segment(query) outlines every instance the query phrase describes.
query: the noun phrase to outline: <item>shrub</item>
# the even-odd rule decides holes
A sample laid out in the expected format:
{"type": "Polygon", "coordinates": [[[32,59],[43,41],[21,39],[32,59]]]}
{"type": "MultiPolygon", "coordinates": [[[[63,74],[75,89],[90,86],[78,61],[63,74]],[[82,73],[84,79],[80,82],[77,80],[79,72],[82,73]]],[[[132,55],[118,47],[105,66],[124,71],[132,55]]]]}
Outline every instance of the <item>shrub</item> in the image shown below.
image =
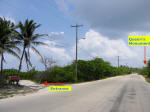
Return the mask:
{"type": "Polygon", "coordinates": [[[146,67],[144,67],[141,71],[142,76],[143,75],[147,75],[150,79],[150,60],[149,60],[146,67]]]}
{"type": "MultiPolygon", "coordinates": [[[[131,73],[133,69],[130,68],[125,66],[120,66],[119,68],[111,66],[111,64],[110,63],[105,61],[101,58],[94,58],[96,59],[86,61],[84,60],[78,60],[78,75],[76,79],[75,70],[75,61],[70,65],[65,66],[63,67],[55,66],[45,71],[41,72],[37,71],[34,69],[31,70],[27,72],[21,72],[20,75],[21,79],[25,79],[32,80],[43,83],[44,82],[46,81],[51,82],[79,82],[102,79],[108,77],[113,76],[126,74],[131,73]]],[[[10,75],[16,75],[18,74],[18,70],[12,69],[8,69],[3,71],[5,72],[4,73],[7,78],[10,75]]],[[[150,71],[149,71],[146,69],[147,72],[145,73],[149,73],[149,77],[150,75],[150,71]]],[[[149,63],[149,67],[150,69],[150,65],[149,63]]]]}

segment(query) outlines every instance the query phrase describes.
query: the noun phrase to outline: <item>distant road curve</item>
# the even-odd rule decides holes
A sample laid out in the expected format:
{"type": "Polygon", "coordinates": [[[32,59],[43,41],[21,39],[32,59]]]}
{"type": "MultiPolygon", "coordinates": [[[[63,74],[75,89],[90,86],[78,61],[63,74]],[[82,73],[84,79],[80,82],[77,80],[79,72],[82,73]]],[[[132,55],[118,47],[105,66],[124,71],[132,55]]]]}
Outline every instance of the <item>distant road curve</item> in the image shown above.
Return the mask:
{"type": "Polygon", "coordinates": [[[72,87],[72,91],[70,92],[56,92],[50,93],[47,88],[43,89],[36,93],[27,95],[28,96],[20,96],[7,99],[0,100],[0,112],[150,112],[150,84],[147,83],[142,76],[135,74],[131,74],[131,75],[112,77],[114,78],[110,78],[103,80],[95,81],[86,83],[76,84],[71,85],[72,87]]]}

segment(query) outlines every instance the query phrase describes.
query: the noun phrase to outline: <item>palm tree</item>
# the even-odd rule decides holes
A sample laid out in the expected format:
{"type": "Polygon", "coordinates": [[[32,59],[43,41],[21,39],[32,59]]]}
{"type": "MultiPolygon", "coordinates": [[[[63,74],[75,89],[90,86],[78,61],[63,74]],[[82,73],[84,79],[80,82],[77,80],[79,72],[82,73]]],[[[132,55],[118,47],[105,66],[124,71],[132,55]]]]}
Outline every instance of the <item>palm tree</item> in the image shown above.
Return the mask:
{"type": "Polygon", "coordinates": [[[40,45],[46,45],[45,43],[38,41],[39,37],[46,36],[43,34],[35,34],[35,30],[39,27],[40,27],[40,24],[35,23],[33,20],[30,20],[26,19],[26,20],[23,25],[22,21],[21,23],[20,21],[18,25],[20,31],[18,33],[19,41],[23,44],[21,44],[23,48],[22,53],[20,60],[19,68],[18,73],[18,77],[20,74],[20,73],[22,66],[23,57],[25,57],[26,62],[27,66],[28,69],[29,65],[32,66],[30,59],[30,54],[29,50],[31,49],[42,58],[41,54],[40,53],[35,47],[35,46],[40,45]]]}
{"type": "Polygon", "coordinates": [[[6,52],[18,58],[19,60],[19,58],[18,54],[13,50],[18,50],[16,51],[20,52],[20,50],[16,45],[20,42],[16,40],[15,37],[15,27],[13,22],[12,24],[12,22],[0,17],[0,49],[1,61],[1,65],[0,80],[0,84],[2,84],[3,78],[3,62],[5,61],[4,54],[6,52]]]}

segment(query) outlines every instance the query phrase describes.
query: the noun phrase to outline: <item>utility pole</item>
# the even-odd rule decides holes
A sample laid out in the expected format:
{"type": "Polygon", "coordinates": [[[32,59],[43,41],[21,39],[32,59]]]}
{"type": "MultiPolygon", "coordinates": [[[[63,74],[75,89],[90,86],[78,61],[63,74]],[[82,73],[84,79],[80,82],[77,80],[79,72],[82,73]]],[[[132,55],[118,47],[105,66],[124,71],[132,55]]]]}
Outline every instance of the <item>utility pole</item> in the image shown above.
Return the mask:
{"type": "Polygon", "coordinates": [[[75,70],[76,78],[78,78],[77,75],[78,77],[77,72],[77,67],[78,55],[78,27],[82,27],[84,25],[79,25],[77,24],[74,26],[71,25],[71,27],[75,27],[76,29],[76,57],[75,66],[75,70]]]}
{"type": "Polygon", "coordinates": [[[119,67],[119,55],[118,57],[118,69],[119,67]]]}

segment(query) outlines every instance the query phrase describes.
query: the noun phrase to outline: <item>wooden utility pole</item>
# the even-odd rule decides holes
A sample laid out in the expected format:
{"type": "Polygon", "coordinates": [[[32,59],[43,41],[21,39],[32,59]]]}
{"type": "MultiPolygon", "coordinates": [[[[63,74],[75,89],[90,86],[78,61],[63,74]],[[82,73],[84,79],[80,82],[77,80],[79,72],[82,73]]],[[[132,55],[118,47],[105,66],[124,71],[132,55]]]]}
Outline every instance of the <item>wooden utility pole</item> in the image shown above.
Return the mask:
{"type": "Polygon", "coordinates": [[[77,69],[78,71],[77,67],[78,55],[78,27],[84,26],[82,25],[75,24],[77,25],[73,26],[71,24],[71,27],[75,27],[76,29],[76,55],[75,68],[75,72],[77,80],[78,79],[77,75],[78,76],[77,74],[77,69]]]}
{"type": "Polygon", "coordinates": [[[119,55],[118,57],[118,69],[119,67],[119,55]]]}

